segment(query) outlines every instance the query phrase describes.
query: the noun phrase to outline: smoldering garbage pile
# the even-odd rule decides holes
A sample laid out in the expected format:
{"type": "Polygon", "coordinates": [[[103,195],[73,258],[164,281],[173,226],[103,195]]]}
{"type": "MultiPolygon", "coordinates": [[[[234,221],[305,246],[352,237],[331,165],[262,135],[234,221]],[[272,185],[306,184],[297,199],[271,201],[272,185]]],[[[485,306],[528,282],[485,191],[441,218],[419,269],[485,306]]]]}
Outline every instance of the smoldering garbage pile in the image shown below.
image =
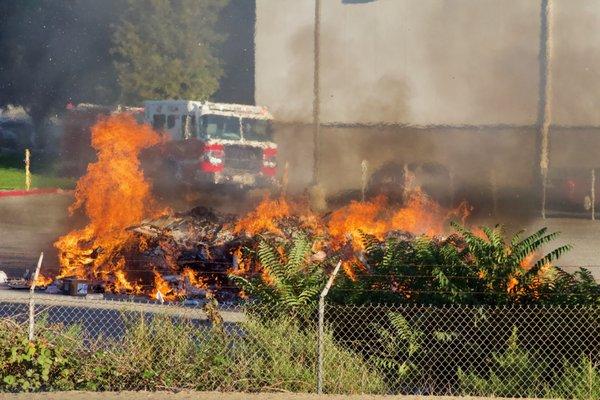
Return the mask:
{"type": "Polygon", "coordinates": [[[315,214],[303,201],[292,201],[284,198],[263,200],[255,209],[242,217],[218,213],[204,207],[197,207],[185,213],[164,213],[135,225],[111,230],[100,239],[75,231],[74,240],[65,243],[60,254],[61,259],[66,267],[61,274],[62,278],[85,279],[93,290],[117,294],[144,295],[156,299],[173,300],[205,297],[214,294],[221,301],[235,300],[244,295],[230,280],[231,273],[245,278],[258,277],[269,280],[257,257],[257,250],[261,241],[266,241],[281,252],[299,233],[314,238],[311,259],[320,261],[329,260],[342,260],[345,274],[352,276],[354,271],[365,267],[362,240],[364,234],[371,235],[381,240],[395,235],[409,241],[416,235],[443,236],[445,223],[457,212],[440,209],[418,193],[407,204],[393,208],[383,197],[364,202],[352,202],[325,215],[315,214]]]}
{"type": "MultiPolygon", "coordinates": [[[[250,216],[245,219],[258,224],[255,228],[243,229],[244,218],[240,220],[236,215],[218,213],[211,209],[203,207],[196,207],[185,213],[177,213],[146,220],[127,229],[133,234],[133,242],[124,248],[121,254],[126,261],[124,271],[126,279],[131,282],[136,281],[142,284],[132,286],[132,290],[155,297],[160,290],[160,296],[166,299],[204,297],[207,292],[214,294],[222,301],[235,300],[239,298],[240,290],[231,283],[228,274],[235,274],[247,276],[261,273],[260,265],[249,263],[242,254],[246,255],[256,249],[260,240],[267,240],[272,243],[282,243],[292,240],[295,234],[302,231],[309,233],[311,229],[298,216],[283,216],[275,220],[268,215],[263,222],[257,222],[256,216],[250,216]],[[154,287],[150,290],[145,288],[154,287]]],[[[106,287],[108,291],[123,292],[110,283],[106,287]]],[[[324,257],[324,252],[320,249],[317,256],[324,257]]]]}
{"type": "Polygon", "coordinates": [[[235,253],[237,249],[251,244],[251,237],[235,231],[235,216],[217,213],[205,207],[196,207],[185,213],[177,213],[143,221],[138,225],[130,227],[137,245],[129,247],[138,250],[125,254],[126,264],[125,271],[130,280],[149,281],[148,273],[152,271],[155,289],[155,293],[150,293],[154,298],[159,290],[162,296],[169,298],[181,296],[190,297],[204,296],[207,291],[218,293],[220,297],[231,298],[237,296],[237,290],[228,283],[227,274],[235,271],[237,263],[235,253]]]}

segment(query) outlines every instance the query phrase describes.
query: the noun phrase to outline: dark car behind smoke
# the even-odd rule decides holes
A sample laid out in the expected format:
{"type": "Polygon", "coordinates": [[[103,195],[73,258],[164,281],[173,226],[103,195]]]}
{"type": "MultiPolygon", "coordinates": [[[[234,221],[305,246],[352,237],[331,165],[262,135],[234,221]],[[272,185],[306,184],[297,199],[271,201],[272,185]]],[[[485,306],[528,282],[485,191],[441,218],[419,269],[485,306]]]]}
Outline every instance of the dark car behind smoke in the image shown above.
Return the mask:
{"type": "Polygon", "coordinates": [[[27,148],[32,147],[33,143],[34,132],[33,125],[27,121],[9,119],[1,120],[0,118],[0,155],[7,155],[20,154],[27,148]]]}
{"type": "Polygon", "coordinates": [[[600,170],[595,170],[592,174],[592,169],[576,168],[562,168],[560,169],[552,169],[549,175],[546,194],[547,200],[546,212],[547,216],[552,217],[592,218],[592,212],[595,218],[600,218],[600,204],[598,192],[600,170]]]}

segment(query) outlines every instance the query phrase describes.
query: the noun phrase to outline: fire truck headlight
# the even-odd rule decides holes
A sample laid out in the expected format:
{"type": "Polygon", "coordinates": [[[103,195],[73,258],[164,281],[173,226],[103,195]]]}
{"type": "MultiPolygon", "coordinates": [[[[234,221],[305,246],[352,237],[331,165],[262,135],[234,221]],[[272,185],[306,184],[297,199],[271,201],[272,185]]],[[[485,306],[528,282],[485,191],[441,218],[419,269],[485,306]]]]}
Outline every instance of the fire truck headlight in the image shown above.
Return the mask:
{"type": "Polygon", "coordinates": [[[276,166],[276,162],[272,160],[264,160],[263,162],[263,166],[269,168],[275,168],[276,166]]]}
{"type": "Polygon", "coordinates": [[[211,164],[215,165],[219,165],[223,163],[223,160],[219,158],[215,157],[211,155],[207,155],[207,161],[211,164]]]}

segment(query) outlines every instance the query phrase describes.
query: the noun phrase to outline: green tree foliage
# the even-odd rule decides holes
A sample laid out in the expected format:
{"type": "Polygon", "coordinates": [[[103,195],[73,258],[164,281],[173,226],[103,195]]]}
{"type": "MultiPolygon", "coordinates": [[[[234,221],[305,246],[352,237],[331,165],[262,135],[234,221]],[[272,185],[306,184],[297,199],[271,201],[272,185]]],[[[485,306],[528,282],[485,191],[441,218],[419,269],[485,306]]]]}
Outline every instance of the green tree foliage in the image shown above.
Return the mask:
{"type": "Polygon", "coordinates": [[[363,235],[363,242],[365,250],[363,262],[367,269],[358,269],[359,273],[354,281],[343,275],[333,288],[332,298],[337,301],[355,303],[382,302],[422,302],[431,303],[462,302],[467,300],[468,294],[471,290],[475,274],[466,261],[467,249],[459,236],[453,235],[445,239],[433,238],[425,236],[415,237],[408,235],[395,235],[383,241],[369,235],[363,235]]]}
{"type": "Polygon", "coordinates": [[[596,281],[589,269],[581,268],[573,273],[568,273],[559,269],[555,269],[551,271],[551,277],[544,282],[541,292],[544,300],[550,303],[559,304],[581,305],[582,304],[600,304],[600,286],[596,281]]]}
{"type": "Polygon", "coordinates": [[[223,41],[223,36],[217,33],[216,27],[220,12],[229,0],[153,0],[141,1],[129,0],[126,8],[113,35],[115,63],[124,101],[133,104],[144,100],[169,98],[178,99],[185,98],[199,100],[206,99],[218,89],[222,70],[221,63],[215,55],[215,46],[223,41]]]}
{"type": "Polygon", "coordinates": [[[22,0],[22,1],[0,1],[0,107],[10,104],[23,106],[32,118],[38,135],[37,144],[41,146],[45,145],[44,120],[49,115],[63,110],[68,102],[89,102],[107,104],[115,101],[118,96],[118,88],[110,53],[111,23],[121,10],[122,0],[22,0]]]}
{"type": "Polygon", "coordinates": [[[453,224],[454,228],[462,235],[468,247],[470,256],[470,264],[477,269],[480,276],[485,282],[485,290],[497,294],[493,299],[499,301],[504,300],[504,293],[508,293],[518,297],[522,297],[531,295],[532,286],[539,277],[539,273],[541,268],[556,260],[561,256],[572,249],[572,245],[562,245],[544,255],[540,256],[543,246],[555,240],[558,236],[559,232],[547,233],[547,228],[542,228],[529,236],[522,238],[522,232],[518,232],[509,239],[506,238],[503,227],[497,224],[494,228],[486,227],[481,227],[482,235],[477,235],[473,231],[458,224],[453,224]]]}

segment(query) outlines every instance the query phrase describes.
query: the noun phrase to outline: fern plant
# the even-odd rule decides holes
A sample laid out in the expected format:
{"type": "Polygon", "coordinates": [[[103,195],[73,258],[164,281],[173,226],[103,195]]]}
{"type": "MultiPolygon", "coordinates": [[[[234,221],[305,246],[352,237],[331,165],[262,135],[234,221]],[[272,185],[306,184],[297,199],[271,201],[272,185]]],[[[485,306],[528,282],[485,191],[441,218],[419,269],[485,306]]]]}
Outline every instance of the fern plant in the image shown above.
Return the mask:
{"type": "MultiPolygon", "coordinates": [[[[433,304],[465,303],[470,304],[493,304],[540,301],[554,299],[552,279],[541,279],[541,271],[546,271],[544,278],[553,278],[559,271],[547,266],[571,249],[571,245],[562,245],[545,254],[541,253],[542,248],[556,239],[560,233],[548,233],[546,227],[524,238],[521,231],[508,239],[502,226],[481,227],[482,235],[458,224],[452,224],[458,232],[445,238],[412,235],[395,233],[383,241],[371,235],[362,235],[364,249],[363,260],[365,268],[359,269],[356,279],[343,278],[336,285],[333,296],[337,301],[354,303],[379,302],[433,304]]],[[[581,300],[583,295],[575,295],[579,292],[594,295],[597,285],[586,280],[582,277],[577,285],[572,284],[571,298],[581,300]]],[[[566,278],[556,286],[566,285],[566,278]]]]}
{"type": "Polygon", "coordinates": [[[469,301],[470,283],[476,276],[466,262],[465,245],[456,234],[444,239],[425,236],[416,237],[406,234],[393,236],[381,241],[373,236],[366,234],[362,236],[364,249],[364,262],[367,267],[359,271],[355,280],[344,277],[337,282],[332,297],[339,301],[358,303],[370,302],[443,304],[469,301]]]}
{"type": "Polygon", "coordinates": [[[536,397],[542,394],[546,385],[543,378],[544,373],[547,369],[547,364],[537,352],[529,351],[520,347],[518,339],[517,328],[514,327],[504,352],[492,354],[492,362],[487,372],[474,370],[466,371],[459,368],[457,373],[461,389],[462,395],[487,396],[512,397],[528,396],[536,397]]]}
{"type": "Polygon", "coordinates": [[[482,291],[486,293],[486,302],[496,303],[511,302],[521,299],[531,299],[541,268],[551,263],[572,249],[571,245],[562,245],[552,250],[544,255],[540,255],[543,246],[553,241],[559,236],[559,232],[547,233],[547,228],[542,228],[529,236],[523,237],[523,231],[518,232],[507,240],[503,227],[499,224],[492,228],[484,226],[480,228],[484,235],[477,235],[471,230],[456,223],[451,224],[465,240],[469,255],[469,263],[477,272],[483,286],[482,291]],[[538,258],[535,262],[529,261],[538,258]]]}
{"type": "Polygon", "coordinates": [[[570,363],[565,361],[564,366],[564,370],[562,374],[556,381],[554,385],[549,388],[545,394],[545,397],[552,398],[569,398],[585,400],[597,399],[600,398],[600,366],[592,361],[588,356],[582,356],[579,363],[570,363]]]}
{"type": "Polygon", "coordinates": [[[292,241],[277,247],[263,239],[259,243],[257,251],[253,255],[262,268],[262,274],[248,278],[236,275],[230,275],[231,279],[254,300],[270,307],[274,306],[291,314],[295,314],[313,308],[325,282],[324,264],[311,258],[314,241],[303,233],[298,233],[292,241]]]}
{"type": "Polygon", "coordinates": [[[414,358],[420,353],[423,346],[423,333],[411,325],[401,313],[388,313],[389,326],[384,327],[379,325],[374,326],[379,347],[375,354],[370,360],[379,370],[381,370],[392,388],[396,390],[400,388],[404,382],[410,381],[414,381],[419,372],[419,367],[414,358]]]}
{"type": "Polygon", "coordinates": [[[581,268],[571,274],[559,269],[553,269],[551,279],[548,279],[540,289],[540,293],[543,300],[550,303],[557,304],[579,305],[586,304],[600,304],[600,286],[589,269],[581,268]]]}
{"type": "Polygon", "coordinates": [[[453,345],[458,337],[456,333],[441,330],[427,326],[426,315],[416,315],[409,320],[399,312],[388,312],[383,323],[373,325],[377,346],[369,360],[372,364],[382,372],[389,387],[395,392],[410,392],[422,394],[432,393],[434,387],[439,384],[431,374],[431,367],[428,362],[438,356],[453,345]]]}

